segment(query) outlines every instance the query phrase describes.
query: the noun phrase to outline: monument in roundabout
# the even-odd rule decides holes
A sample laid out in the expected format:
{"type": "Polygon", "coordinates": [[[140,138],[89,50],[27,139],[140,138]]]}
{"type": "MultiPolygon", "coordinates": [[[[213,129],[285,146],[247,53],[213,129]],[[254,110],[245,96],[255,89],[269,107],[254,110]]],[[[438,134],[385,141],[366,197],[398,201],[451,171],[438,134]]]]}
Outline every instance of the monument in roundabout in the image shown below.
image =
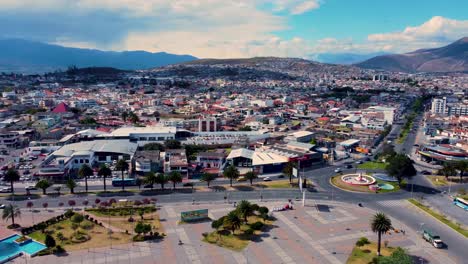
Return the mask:
{"type": "Polygon", "coordinates": [[[373,191],[377,191],[381,189],[387,190],[391,190],[395,187],[389,184],[383,183],[376,184],[376,180],[373,176],[365,174],[362,172],[358,172],[360,173],[348,174],[341,176],[341,180],[345,183],[350,185],[361,186],[368,186],[369,189],[373,191]]]}

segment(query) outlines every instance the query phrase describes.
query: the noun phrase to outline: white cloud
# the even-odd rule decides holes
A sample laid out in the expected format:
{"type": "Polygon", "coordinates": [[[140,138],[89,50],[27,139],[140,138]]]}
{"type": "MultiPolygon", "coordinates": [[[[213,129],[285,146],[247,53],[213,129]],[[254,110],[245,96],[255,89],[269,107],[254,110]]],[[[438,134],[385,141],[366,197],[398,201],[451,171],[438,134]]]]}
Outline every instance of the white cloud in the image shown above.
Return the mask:
{"type": "Polygon", "coordinates": [[[277,11],[286,11],[294,15],[302,14],[320,7],[320,0],[275,0],[274,2],[273,0],[274,10],[277,11]]]}

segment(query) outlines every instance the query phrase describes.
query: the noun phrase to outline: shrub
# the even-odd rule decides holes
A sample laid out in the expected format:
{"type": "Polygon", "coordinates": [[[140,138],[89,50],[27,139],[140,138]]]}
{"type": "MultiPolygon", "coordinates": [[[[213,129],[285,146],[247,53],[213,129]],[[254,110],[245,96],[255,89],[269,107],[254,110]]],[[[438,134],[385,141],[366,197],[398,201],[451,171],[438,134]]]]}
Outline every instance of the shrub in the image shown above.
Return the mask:
{"type": "Polygon", "coordinates": [[[254,230],[261,230],[264,226],[265,225],[261,222],[258,221],[254,223],[249,226],[254,230]]]}
{"type": "Polygon", "coordinates": [[[60,254],[65,253],[65,250],[62,246],[58,245],[54,248],[53,253],[56,254],[60,254]]]}
{"type": "Polygon", "coordinates": [[[95,204],[98,204],[102,201],[98,198],[96,199],[95,200],[95,204]]]}
{"type": "Polygon", "coordinates": [[[254,234],[254,230],[251,228],[250,228],[244,231],[245,236],[246,235],[253,235],[254,234]]]}
{"type": "Polygon", "coordinates": [[[112,199],[109,200],[108,204],[111,205],[115,204],[116,202],[116,200],[112,198],[112,199]]]}
{"type": "Polygon", "coordinates": [[[93,228],[94,227],[92,223],[88,222],[84,222],[80,224],[81,228],[86,229],[84,230],[89,230],[93,228]]]}
{"type": "Polygon", "coordinates": [[[384,242],[384,247],[387,248],[389,243],[388,239],[387,241],[386,239],[384,242]]]}
{"type": "Polygon", "coordinates": [[[134,222],[135,221],[133,217],[129,217],[128,220],[128,222],[134,222]]]}
{"type": "Polygon", "coordinates": [[[80,226],[76,223],[71,223],[71,226],[73,230],[75,230],[80,226]]]}
{"type": "Polygon", "coordinates": [[[370,242],[366,237],[362,237],[356,242],[356,246],[361,247],[367,244],[370,244],[370,242]]]}
{"type": "Polygon", "coordinates": [[[59,239],[60,241],[64,241],[66,239],[63,234],[64,233],[58,232],[56,235],[58,240],[59,239]]]}
{"type": "Polygon", "coordinates": [[[135,200],[134,203],[135,206],[139,206],[142,205],[142,202],[138,200],[135,200]]]}
{"type": "Polygon", "coordinates": [[[72,217],[75,213],[71,210],[70,209],[66,211],[64,215],[65,215],[66,218],[68,218],[72,217]]]}
{"type": "Polygon", "coordinates": [[[56,242],[54,238],[50,235],[46,235],[45,240],[45,245],[49,248],[55,247],[56,246],[56,242]]]}
{"type": "Polygon", "coordinates": [[[81,223],[84,219],[83,215],[79,214],[75,214],[71,219],[72,222],[75,223],[81,223]]]}
{"type": "Polygon", "coordinates": [[[133,241],[136,242],[141,242],[145,240],[144,236],[140,235],[136,235],[133,237],[133,241]]]}

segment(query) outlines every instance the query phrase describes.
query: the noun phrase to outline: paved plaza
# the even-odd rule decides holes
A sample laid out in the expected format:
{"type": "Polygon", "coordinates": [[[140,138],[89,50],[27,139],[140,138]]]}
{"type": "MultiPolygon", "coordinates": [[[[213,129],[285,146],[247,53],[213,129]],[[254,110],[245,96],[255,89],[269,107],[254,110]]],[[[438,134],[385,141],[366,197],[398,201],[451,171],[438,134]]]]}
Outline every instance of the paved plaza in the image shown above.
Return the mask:
{"type": "MultiPolygon", "coordinates": [[[[274,213],[276,220],[272,229],[266,232],[256,241],[251,241],[245,250],[237,252],[218,247],[201,241],[203,232],[212,232],[211,221],[188,224],[176,224],[180,217],[180,212],[195,209],[209,209],[209,218],[216,219],[224,215],[235,207],[231,204],[166,204],[161,207],[160,215],[166,236],[163,240],[150,242],[142,242],[81,251],[69,252],[67,256],[49,256],[30,258],[23,257],[16,259],[13,263],[171,263],[231,263],[235,264],[252,263],[345,263],[353,248],[355,241],[359,238],[365,236],[376,242],[376,235],[370,231],[369,223],[371,216],[375,213],[369,209],[350,204],[334,202],[319,202],[315,204],[310,201],[306,207],[297,204],[295,210],[274,213]],[[184,243],[179,246],[179,240],[184,243]]],[[[446,254],[432,247],[421,239],[420,235],[400,224],[396,219],[392,219],[395,229],[405,229],[406,234],[392,232],[391,234],[384,235],[382,241],[389,240],[389,246],[400,246],[409,250],[410,254],[418,256],[423,256],[425,261],[432,263],[454,263],[446,254]]],[[[281,206],[285,204],[280,202],[259,203],[270,208],[281,206]]],[[[21,222],[30,216],[24,212],[21,222]]]]}

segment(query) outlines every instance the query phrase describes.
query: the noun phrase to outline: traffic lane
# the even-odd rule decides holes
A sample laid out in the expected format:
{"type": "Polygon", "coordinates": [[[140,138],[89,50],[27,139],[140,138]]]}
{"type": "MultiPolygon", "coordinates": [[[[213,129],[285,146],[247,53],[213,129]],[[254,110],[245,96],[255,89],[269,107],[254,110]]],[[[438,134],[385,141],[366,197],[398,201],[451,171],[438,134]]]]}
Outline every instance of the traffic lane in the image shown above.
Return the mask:
{"type": "MultiPolygon", "coordinates": [[[[421,210],[418,208],[411,205],[409,209],[402,207],[383,206],[377,203],[373,203],[368,206],[374,210],[383,212],[403,223],[412,229],[421,231],[421,223],[424,223],[423,227],[432,231],[440,235],[442,240],[444,241],[447,247],[446,249],[439,249],[441,250],[445,250],[444,253],[456,259],[457,263],[467,263],[465,261],[468,257],[468,241],[465,237],[421,210]]],[[[432,246],[421,238],[419,238],[423,244],[423,246],[425,242],[428,246],[432,246]]]]}
{"type": "Polygon", "coordinates": [[[443,214],[466,226],[468,226],[468,212],[461,208],[453,204],[453,199],[447,195],[442,194],[437,196],[429,196],[425,198],[426,202],[439,211],[443,214]]]}

